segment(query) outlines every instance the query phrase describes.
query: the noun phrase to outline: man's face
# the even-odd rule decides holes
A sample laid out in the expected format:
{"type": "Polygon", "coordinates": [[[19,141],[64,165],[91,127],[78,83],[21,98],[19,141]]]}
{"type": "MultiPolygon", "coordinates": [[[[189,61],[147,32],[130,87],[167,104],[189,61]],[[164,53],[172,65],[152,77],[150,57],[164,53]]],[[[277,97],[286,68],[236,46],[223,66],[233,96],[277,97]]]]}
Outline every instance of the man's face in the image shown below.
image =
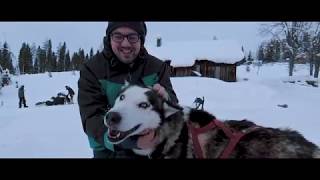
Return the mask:
{"type": "Polygon", "coordinates": [[[120,27],[116,29],[111,33],[111,46],[114,53],[122,63],[128,64],[132,63],[134,59],[138,56],[141,46],[141,40],[137,32],[130,28],[126,27],[120,27]]]}

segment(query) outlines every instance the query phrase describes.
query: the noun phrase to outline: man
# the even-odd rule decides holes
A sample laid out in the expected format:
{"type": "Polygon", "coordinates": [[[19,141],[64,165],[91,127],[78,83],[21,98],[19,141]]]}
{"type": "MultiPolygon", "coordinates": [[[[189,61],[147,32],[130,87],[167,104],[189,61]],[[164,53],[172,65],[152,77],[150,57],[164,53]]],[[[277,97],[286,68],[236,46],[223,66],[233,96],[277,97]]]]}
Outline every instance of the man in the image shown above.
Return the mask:
{"type": "Polygon", "coordinates": [[[22,104],[23,104],[25,108],[29,106],[26,105],[26,101],[24,91],[24,85],[22,85],[18,90],[19,104],[19,108],[21,108],[22,104]]]}
{"type": "Polygon", "coordinates": [[[73,97],[75,93],[74,93],[73,89],[68,86],[65,86],[65,87],[68,92],[67,97],[69,94],[70,98],[70,102],[73,103],[73,97]]]}
{"type": "Polygon", "coordinates": [[[103,118],[106,113],[114,104],[114,102],[126,80],[131,84],[143,85],[153,87],[162,97],[175,103],[178,103],[178,101],[170,80],[170,69],[164,62],[148,54],[144,46],[147,30],[145,22],[109,22],[104,39],[104,48],[102,52],[94,56],[93,60],[86,63],[82,66],[78,83],[79,90],[78,93],[78,101],[83,127],[88,137],[90,146],[93,150],[94,158],[143,158],[134,154],[130,149],[134,148],[147,149],[155,146],[158,139],[153,129],[146,134],[129,138],[119,145],[113,145],[108,141],[107,128],[103,122],[103,118]]]}

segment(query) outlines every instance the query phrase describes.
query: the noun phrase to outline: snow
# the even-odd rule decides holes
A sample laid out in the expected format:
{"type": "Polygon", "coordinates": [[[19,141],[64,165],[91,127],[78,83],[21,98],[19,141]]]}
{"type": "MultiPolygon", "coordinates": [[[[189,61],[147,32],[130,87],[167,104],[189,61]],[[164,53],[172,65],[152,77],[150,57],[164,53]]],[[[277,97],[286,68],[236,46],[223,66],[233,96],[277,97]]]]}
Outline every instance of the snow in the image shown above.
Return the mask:
{"type": "MultiPolygon", "coordinates": [[[[0,99],[4,104],[0,109],[0,158],[62,158],[60,157],[74,158],[91,157],[91,151],[87,142],[87,138],[83,132],[78,108],[77,104],[64,105],[45,107],[35,107],[35,103],[41,101],[50,100],[50,97],[55,96],[60,92],[68,93],[64,85],[68,85],[75,90],[77,90],[77,86],[78,72],[75,76],[70,72],[52,73],[53,77],[49,78],[48,73],[32,75],[24,75],[17,77],[12,77],[14,83],[17,79],[19,85],[25,85],[25,91],[26,101],[29,108],[18,109],[18,90],[13,82],[11,86],[4,87],[0,95],[0,99]]],[[[76,96],[74,100],[76,103],[76,96]]]]}
{"type": "Polygon", "coordinates": [[[217,63],[234,64],[240,61],[244,58],[244,54],[241,49],[241,46],[236,41],[232,40],[212,40],[210,41],[174,41],[162,42],[162,45],[160,47],[156,47],[156,45],[146,44],[146,49],[147,47],[149,53],[163,60],[171,60],[171,65],[176,67],[179,66],[192,66],[195,60],[209,60],[217,63]]]}
{"type": "Polygon", "coordinates": [[[198,76],[202,76],[201,73],[200,73],[197,71],[191,71],[198,76]]]}
{"type": "MultiPolygon", "coordinates": [[[[307,85],[303,81],[312,79],[309,75],[309,65],[295,65],[294,77],[288,78],[288,63],[280,64],[276,63],[259,66],[250,65],[250,72],[246,72],[246,65],[237,67],[237,74],[238,82],[226,82],[211,78],[197,77],[179,77],[171,78],[173,86],[182,105],[194,106],[194,98],[205,96],[204,108],[221,120],[233,119],[238,120],[246,118],[260,125],[279,128],[291,128],[299,131],[309,140],[320,146],[320,122],[318,117],[320,104],[320,89],[307,85]],[[288,104],[288,108],[281,108],[276,105],[288,104]],[[301,81],[297,83],[284,83],[289,80],[301,81]]],[[[14,83],[1,89],[0,100],[3,104],[0,108],[0,158],[92,158],[92,153],[87,138],[82,128],[77,101],[77,81],[79,77],[79,71],[74,75],[70,72],[52,73],[53,77],[49,79],[48,74],[24,75],[12,77],[13,82],[18,81],[20,85],[25,85],[27,103],[30,108],[18,109],[17,89],[14,83]],[[67,105],[34,107],[35,102],[46,100],[60,92],[66,92],[65,85],[72,87],[76,91],[75,104],[67,105]]]]}

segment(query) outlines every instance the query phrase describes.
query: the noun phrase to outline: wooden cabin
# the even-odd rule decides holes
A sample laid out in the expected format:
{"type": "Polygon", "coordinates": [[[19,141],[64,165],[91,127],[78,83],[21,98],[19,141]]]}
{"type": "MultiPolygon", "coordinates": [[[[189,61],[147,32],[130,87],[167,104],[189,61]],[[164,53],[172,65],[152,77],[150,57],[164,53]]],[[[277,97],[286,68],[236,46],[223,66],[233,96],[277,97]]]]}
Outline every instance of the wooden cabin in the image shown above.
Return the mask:
{"type": "Polygon", "coordinates": [[[164,59],[167,64],[171,66],[171,77],[199,76],[204,77],[216,78],[228,82],[233,82],[237,81],[236,70],[238,64],[244,60],[244,53],[239,45],[233,41],[227,41],[213,40],[209,42],[207,41],[199,41],[190,43],[182,42],[181,43],[177,42],[164,44],[167,47],[160,47],[152,48],[149,52],[159,58],[164,59]]]}
{"type": "MultiPolygon", "coordinates": [[[[236,64],[232,64],[216,63],[211,61],[205,60],[195,60],[195,63],[191,66],[178,66],[174,67],[170,65],[171,69],[171,77],[178,77],[193,76],[197,76],[215,78],[228,82],[235,82],[236,80],[236,70],[237,66],[236,64]]],[[[166,61],[167,64],[170,64],[170,61],[166,61]]]]}

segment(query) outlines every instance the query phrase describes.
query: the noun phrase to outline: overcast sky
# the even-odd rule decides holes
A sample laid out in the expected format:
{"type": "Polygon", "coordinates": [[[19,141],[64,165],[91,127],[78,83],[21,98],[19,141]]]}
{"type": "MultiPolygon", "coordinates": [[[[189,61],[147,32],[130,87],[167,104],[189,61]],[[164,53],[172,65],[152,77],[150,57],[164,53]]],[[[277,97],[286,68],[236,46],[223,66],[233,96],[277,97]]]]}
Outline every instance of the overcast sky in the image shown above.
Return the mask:
{"type": "MultiPolygon", "coordinates": [[[[67,47],[72,53],[80,48],[84,48],[87,53],[93,47],[95,51],[102,46],[102,40],[107,26],[107,22],[0,22],[0,42],[2,46],[4,41],[7,41],[11,50],[17,56],[23,42],[42,46],[43,42],[47,39],[51,38],[53,45],[53,50],[56,51],[59,43],[65,41],[67,45],[67,47]]],[[[163,42],[168,41],[181,41],[204,40],[210,40],[215,36],[219,39],[231,39],[236,40],[243,45],[246,52],[250,50],[255,51],[260,43],[267,38],[260,35],[258,30],[262,22],[147,22],[147,26],[148,30],[146,42],[149,43],[156,43],[156,37],[161,35],[163,42]]]]}

